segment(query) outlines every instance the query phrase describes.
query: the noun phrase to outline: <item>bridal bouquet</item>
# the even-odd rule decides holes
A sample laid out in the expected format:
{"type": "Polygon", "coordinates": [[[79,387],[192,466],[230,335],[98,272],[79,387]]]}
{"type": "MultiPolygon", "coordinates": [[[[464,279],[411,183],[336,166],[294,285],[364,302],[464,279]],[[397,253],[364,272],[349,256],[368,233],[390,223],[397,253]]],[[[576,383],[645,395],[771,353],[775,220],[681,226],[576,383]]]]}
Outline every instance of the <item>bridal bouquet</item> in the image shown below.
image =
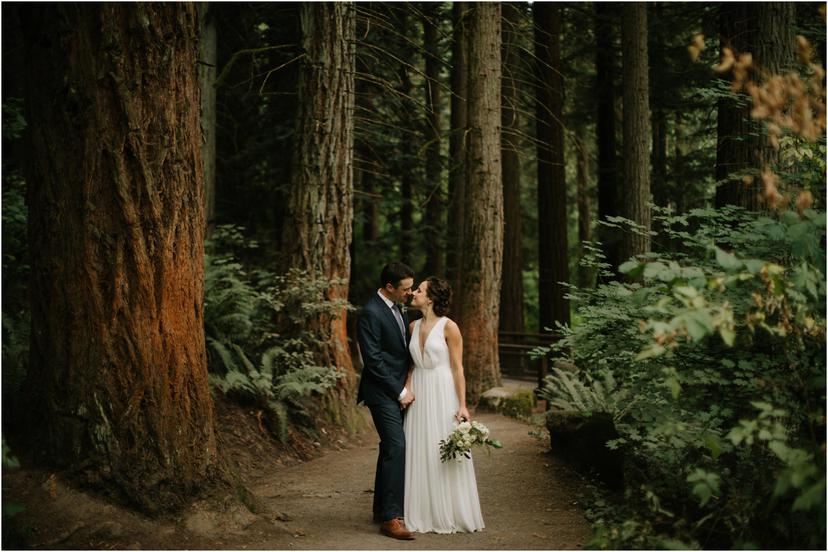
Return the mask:
{"type": "Polygon", "coordinates": [[[474,446],[485,446],[493,448],[502,448],[502,444],[497,440],[489,439],[489,429],[484,425],[475,421],[472,422],[464,421],[457,425],[447,439],[440,441],[439,445],[440,449],[441,461],[445,463],[450,460],[455,459],[460,460],[460,457],[471,458],[470,450],[474,446]]]}

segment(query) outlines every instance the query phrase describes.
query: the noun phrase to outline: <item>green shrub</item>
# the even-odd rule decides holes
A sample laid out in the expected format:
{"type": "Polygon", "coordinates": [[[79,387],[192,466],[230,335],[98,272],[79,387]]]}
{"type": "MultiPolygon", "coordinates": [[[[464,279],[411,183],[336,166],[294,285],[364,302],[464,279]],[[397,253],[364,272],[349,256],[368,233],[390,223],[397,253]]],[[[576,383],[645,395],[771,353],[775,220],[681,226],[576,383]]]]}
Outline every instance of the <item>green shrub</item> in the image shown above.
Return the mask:
{"type": "Polygon", "coordinates": [[[680,217],[661,214],[663,230],[680,243],[680,253],[651,254],[621,267],[633,283],[612,283],[593,290],[572,289],[571,299],[577,304],[580,322],[576,328],[565,328],[556,352],[582,369],[578,376],[556,372],[548,380],[546,394],[560,407],[613,412],[619,437],[606,444],[625,453],[625,500],[592,510],[596,533],[590,546],[601,548],[742,547],[822,547],[825,541],[825,213],[809,210],[762,217],[730,207],[721,211],[697,210],[680,217]]]}

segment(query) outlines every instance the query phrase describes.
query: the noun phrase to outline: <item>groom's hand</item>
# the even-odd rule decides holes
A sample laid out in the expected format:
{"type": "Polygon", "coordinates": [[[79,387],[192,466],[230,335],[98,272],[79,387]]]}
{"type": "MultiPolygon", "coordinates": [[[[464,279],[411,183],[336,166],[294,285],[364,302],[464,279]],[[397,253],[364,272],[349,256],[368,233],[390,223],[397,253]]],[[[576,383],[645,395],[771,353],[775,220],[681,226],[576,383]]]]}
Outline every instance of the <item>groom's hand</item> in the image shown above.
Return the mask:
{"type": "Polygon", "coordinates": [[[409,389],[406,394],[403,398],[399,400],[402,409],[407,408],[410,404],[414,402],[415,396],[413,392],[409,389]]]}

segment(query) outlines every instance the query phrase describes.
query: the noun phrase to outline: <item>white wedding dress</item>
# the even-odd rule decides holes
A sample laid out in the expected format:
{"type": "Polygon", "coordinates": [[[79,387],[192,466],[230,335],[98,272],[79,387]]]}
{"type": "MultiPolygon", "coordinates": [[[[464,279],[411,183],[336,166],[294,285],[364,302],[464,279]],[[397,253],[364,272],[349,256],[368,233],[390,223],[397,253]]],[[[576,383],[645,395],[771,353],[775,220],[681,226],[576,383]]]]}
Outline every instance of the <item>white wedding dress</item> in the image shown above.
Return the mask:
{"type": "Polygon", "coordinates": [[[443,317],[436,322],[427,336],[424,348],[420,349],[420,332],[421,320],[416,321],[409,348],[414,362],[411,387],[416,399],[408,408],[404,420],[406,445],[404,516],[406,526],[410,531],[442,533],[471,532],[484,529],[472,459],[463,458],[459,461],[440,462],[439,443],[452,432],[457,423],[454,416],[459,407],[452,374],[448,348],[443,330],[449,318],[443,317]]]}

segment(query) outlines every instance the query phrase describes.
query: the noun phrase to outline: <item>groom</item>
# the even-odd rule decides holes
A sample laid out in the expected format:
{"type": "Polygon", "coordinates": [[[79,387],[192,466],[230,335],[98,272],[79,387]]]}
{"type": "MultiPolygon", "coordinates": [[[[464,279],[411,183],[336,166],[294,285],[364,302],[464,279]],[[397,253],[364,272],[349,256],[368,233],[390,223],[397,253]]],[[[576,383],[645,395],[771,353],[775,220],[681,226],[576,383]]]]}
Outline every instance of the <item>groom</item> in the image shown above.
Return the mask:
{"type": "Polygon", "coordinates": [[[382,268],[380,287],[363,308],[358,319],[358,337],[363,363],[363,368],[357,399],[358,403],[364,402],[370,410],[380,441],[375,480],[373,509],[375,521],[381,521],[381,533],[394,538],[409,540],[415,538],[405,526],[403,518],[405,464],[405,436],[403,430],[403,410],[414,401],[414,393],[404,387],[410,363],[408,347],[408,326],[400,307],[412,294],[413,270],[402,262],[393,262],[382,268]]]}

